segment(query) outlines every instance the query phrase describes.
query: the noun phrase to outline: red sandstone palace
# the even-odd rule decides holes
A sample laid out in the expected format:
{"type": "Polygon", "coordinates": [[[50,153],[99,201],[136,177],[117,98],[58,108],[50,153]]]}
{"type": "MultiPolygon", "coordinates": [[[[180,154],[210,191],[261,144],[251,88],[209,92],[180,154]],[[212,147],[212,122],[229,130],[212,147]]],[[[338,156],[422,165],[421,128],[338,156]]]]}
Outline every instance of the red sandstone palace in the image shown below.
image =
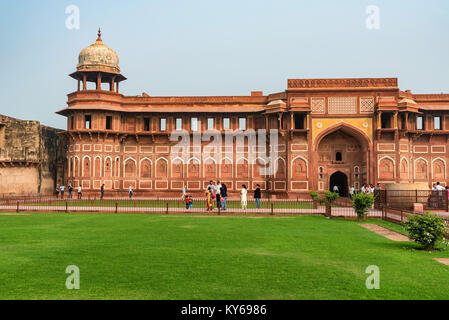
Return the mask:
{"type": "MultiPolygon", "coordinates": [[[[270,195],[276,197],[296,196],[309,190],[323,191],[338,183],[346,192],[349,185],[358,189],[364,183],[376,184],[425,182],[431,185],[438,181],[444,185],[448,185],[449,137],[449,94],[415,94],[409,91],[400,91],[396,78],[333,79],[289,79],[286,91],[267,95],[256,91],[247,96],[153,97],[144,93],[140,96],[125,96],[119,93],[119,82],[126,80],[119,69],[117,53],[102,43],[100,31],[97,41],[81,51],[76,71],[70,75],[78,83],[76,91],[68,95],[68,106],[57,113],[67,117],[68,129],[63,133],[68,138],[67,161],[67,183],[81,185],[85,191],[98,190],[103,183],[108,193],[118,194],[127,192],[129,186],[142,195],[178,195],[185,184],[189,193],[202,193],[210,180],[219,180],[226,183],[230,192],[238,192],[244,183],[252,190],[257,183],[270,195]],[[277,152],[275,174],[261,175],[259,169],[264,163],[248,160],[255,147],[246,143],[241,151],[226,154],[218,164],[213,158],[204,159],[201,155],[186,159],[169,157],[174,143],[169,140],[172,131],[185,130],[192,136],[208,129],[219,130],[223,135],[230,130],[278,129],[278,143],[273,146],[267,138],[266,153],[277,152]],[[87,83],[94,83],[95,87],[88,90],[87,83]]],[[[204,142],[193,148],[204,149],[208,144],[204,142]]]]}

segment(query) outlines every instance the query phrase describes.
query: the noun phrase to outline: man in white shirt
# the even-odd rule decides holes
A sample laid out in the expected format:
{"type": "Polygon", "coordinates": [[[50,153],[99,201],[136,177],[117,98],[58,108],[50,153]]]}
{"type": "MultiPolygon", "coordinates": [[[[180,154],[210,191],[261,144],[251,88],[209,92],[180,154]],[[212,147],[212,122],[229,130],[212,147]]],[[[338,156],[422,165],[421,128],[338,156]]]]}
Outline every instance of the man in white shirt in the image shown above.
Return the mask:
{"type": "Polygon", "coordinates": [[[444,188],[446,187],[441,186],[439,181],[438,183],[437,181],[436,190],[441,191],[447,190],[444,188]]]}
{"type": "Polygon", "coordinates": [[[355,190],[354,186],[351,186],[349,192],[350,198],[352,199],[355,192],[355,190]]]}
{"type": "Polygon", "coordinates": [[[336,184],[333,188],[333,192],[338,193],[339,193],[339,189],[337,185],[336,184]]]}
{"type": "Polygon", "coordinates": [[[361,193],[365,193],[366,192],[365,185],[362,185],[361,189],[361,193]]]}
{"type": "Polygon", "coordinates": [[[82,196],[82,188],[80,184],[78,187],[77,194],[78,192],[78,199],[81,200],[82,196]]]}

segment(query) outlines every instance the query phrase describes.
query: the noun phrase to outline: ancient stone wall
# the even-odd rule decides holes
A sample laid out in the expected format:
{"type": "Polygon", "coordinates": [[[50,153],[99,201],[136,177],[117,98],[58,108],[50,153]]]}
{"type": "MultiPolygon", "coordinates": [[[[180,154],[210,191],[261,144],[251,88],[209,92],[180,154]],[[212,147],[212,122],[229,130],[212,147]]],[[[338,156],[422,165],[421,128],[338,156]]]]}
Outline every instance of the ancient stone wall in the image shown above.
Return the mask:
{"type": "Polygon", "coordinates": [[[0,195],[21,195],[48,194],[52,193],[58,180],[63,181],[64,177],[65,140],[58,135],[59,130],[41,125],[38,121],[25,121],[1,115],[0,116],[0,195]]]}

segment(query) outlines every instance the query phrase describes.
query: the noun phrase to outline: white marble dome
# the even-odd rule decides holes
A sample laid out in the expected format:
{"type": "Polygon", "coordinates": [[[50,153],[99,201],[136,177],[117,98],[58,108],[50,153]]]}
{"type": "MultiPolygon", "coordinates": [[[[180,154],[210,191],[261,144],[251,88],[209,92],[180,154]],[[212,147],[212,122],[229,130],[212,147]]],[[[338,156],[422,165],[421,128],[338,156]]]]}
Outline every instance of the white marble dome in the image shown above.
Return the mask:
{"type": "Polygon", "coordinates": [[[77,71],[102,71],[116,73],[120,73],[119,63],[119,59],[117,53],[113,50],[104,44],[101,38],[101,32],[99,29],[98,33],[98,37],[95,43],[81,50],[79,57],[79,62],[77,66],[77,71]]]}

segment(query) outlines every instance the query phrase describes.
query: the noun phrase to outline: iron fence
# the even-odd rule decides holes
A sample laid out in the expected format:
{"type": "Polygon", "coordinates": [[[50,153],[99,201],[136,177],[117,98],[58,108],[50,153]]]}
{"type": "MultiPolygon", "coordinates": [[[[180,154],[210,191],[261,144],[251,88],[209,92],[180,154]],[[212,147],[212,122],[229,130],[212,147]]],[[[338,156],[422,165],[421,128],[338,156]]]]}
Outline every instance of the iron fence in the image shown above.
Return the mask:
{"type": "Polygon", "coordinates": [[[436,191],[430,190],[375,190],[375,207],[378,208],[385,207],[409,210],[413,209],[415,203],[422,204],[425,210],[440,210],[449,211],[448,192],[447,190],[440,190],[436,191]]]}
{"type": "MultiPolygon", "coordinates": [[[[174,214],[198,214],[221,215],[239,215],[243,214],[258,215],[329,215],[333,217],[350,218],[357,218],[351,204],[346,201],[342,201],[334,203],[327,214],[325,203],[304,199],[260,199],[259,204],[252,198],[247,200],[246,206],[243,206],[239,198],[229,198],[222,202],[217,203],[215,198],[212,202],[212,208],[208,209],[206,198],[192,198],[192,204],[188,205],[184,199],[169,197],[139,198],[120,197],[104,199],[94,196],[83,198],[64,198],[53,196],[24,196],[20,197],[0,198],[0,211],[7,212],[50,212],[83,213],[109,213],[174,214]]],[[[367,217],[381,217],[381,210],[371,209],[367,217]]]]}

